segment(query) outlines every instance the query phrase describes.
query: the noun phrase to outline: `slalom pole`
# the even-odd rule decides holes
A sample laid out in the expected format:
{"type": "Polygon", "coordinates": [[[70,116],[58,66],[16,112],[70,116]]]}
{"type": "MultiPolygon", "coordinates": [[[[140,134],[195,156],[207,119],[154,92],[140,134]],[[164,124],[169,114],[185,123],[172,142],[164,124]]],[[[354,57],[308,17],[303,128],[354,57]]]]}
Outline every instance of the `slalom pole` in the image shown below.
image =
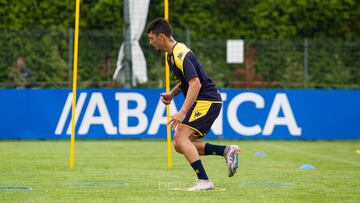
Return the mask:
{"type": "MultiPolygon", "coordinates": [[[[171,145],[171,132],[170,125],[167,125],[167,149],[168,165],[168,169],[171,169],[172,167],[171,145]]],[[[167,93],[170,92],[170,79],[169,66],[167,62],[167,52],[165,52],[165,64],[166,90],[167,93]]],[[[168,4],[168,0],[164,0],[164,16],[165,20],[169,21],[168,4]]],[[[166,111],[167,123],[169,123],[170,119],[170,105],[166,105],[166,111]]]]}
{"type": "Polygon", "coordinates": [[[80,0],[76,0],[76,6],[75,21],[75,25],[74,46],[74,51],[73,72],[73,76],[72,97],[72,119],[71,126],[72,130],[71,135],[70,156],[70,169],[74,169],[74,157],[75,137],[75,116],[76,100],[77,80],[77,76],[78,56],[78,46],[79,26],[80,4],[80,0]]]}

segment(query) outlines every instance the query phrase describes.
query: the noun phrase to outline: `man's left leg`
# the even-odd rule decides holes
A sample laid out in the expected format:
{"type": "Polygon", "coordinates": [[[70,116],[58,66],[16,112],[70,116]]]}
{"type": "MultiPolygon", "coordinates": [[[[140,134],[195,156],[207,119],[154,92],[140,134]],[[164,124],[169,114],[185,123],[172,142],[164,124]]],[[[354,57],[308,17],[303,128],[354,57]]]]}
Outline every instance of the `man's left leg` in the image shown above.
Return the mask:
{"type": "Polygon", "coordinates": [[[198,152],[196,148],[192,143],[189,138],[193,134],[193,130],[189,127],[180,125],[176,130],[174,137],[174,146],[176,150],[178,152],[183,154],[195,172],[198,178],[198,182],[194,187],[190,188],[189,187],[189,191],[214,189],[214,184],[210,181],[200,160],[198,152]]]}

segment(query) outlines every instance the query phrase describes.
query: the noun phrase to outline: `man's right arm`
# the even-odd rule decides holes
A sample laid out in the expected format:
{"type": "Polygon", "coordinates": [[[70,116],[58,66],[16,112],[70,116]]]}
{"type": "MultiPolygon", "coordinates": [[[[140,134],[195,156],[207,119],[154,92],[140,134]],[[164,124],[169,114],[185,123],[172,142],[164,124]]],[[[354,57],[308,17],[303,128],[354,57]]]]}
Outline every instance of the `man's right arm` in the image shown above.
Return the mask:
{"type": "Polygon", "coordinates": [[[166,105],[170,104],[173,98],[178,95],[181,90],[180,85],[182,84],[179,84],[173,88],[169,93],[161,93],[161,101],[166,105]]]}
{"type": "Polygon", "coordinates": [[[171,91],[172,96],[173,98],[179,94],[181,90],[180,85],[182,84],[178,84],[178,85],[174,87],[171,91]]]}

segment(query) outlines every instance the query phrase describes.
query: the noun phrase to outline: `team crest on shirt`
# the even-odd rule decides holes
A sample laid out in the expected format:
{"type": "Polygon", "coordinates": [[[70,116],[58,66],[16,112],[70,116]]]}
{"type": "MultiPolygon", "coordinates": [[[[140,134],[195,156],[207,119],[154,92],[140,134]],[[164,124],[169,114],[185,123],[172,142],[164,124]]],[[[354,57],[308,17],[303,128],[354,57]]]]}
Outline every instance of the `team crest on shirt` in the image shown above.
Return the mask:
{"type": "Polygon", "coordinates": [[[194,118],[195,118],[199,117],[203,114],[197,111],[196,113],[195,111],[194,118]]]}
{"type": "Polygon", "coordinates": [[[177,56],[177,57],[181,60],[183,56],[183,52],[179,52],[177,56]]]}
{"type": "Polygon", "coordinates": [[[181,84],[181,81],[173,72],[172,70],[171,73],[173,77],[176,81],[177,84],[181,84]]]}

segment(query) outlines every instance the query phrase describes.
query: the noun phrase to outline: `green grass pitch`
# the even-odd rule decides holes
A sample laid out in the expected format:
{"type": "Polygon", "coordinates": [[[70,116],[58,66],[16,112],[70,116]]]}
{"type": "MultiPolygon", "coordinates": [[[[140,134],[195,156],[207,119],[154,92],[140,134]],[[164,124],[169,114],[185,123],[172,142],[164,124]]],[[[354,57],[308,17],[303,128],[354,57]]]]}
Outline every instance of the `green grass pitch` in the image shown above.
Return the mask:
{"type": "Polygon", "coordinates": [[[5,189],[0,187],[0,202],[360,202],[360,154],[356,153],[360,146],[360,141],[267,141],[209,140],[215,144],[238,144],[242,150],[238,172],[234,177],[228,178],[226,174],[226,166],[223,158],[216,156],[206,156],[201,158],[209,176],[217,188],[227,189],[223,191],[213,191],[191,192],[175,191],[171,188],[181,188],[191,186],[195,180],[195,175],[189,165],[182,156],[173,151],[173,170],[167,170],[166,141],[148,140],[94,140],[82,141],[78,140],[75,145],[75,170],[69,170],[69,141],[0,141],[0,186],[18,186],[31,187],[33,190],[5,189]],[[302,170],[298,168],[303,164],[311,164],[316,168],[311,170],[302,170]],[[266,156],[254,156],[257,151],[266,151],[266,156]]]}

